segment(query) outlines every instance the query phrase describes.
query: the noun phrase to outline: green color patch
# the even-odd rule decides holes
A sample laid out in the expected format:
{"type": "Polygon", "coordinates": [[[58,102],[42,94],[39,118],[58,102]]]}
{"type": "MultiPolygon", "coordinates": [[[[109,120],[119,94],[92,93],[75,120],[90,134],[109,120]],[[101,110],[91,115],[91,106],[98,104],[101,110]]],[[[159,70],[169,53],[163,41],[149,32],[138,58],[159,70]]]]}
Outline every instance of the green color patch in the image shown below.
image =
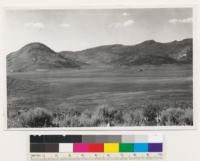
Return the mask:
{"type": "Polygon", "coordinates": [[[119,151],[122,152],[133,152],[134,151],[134,147],[133,144],[129,143],[121,143],[119,147],[119,151]]]}

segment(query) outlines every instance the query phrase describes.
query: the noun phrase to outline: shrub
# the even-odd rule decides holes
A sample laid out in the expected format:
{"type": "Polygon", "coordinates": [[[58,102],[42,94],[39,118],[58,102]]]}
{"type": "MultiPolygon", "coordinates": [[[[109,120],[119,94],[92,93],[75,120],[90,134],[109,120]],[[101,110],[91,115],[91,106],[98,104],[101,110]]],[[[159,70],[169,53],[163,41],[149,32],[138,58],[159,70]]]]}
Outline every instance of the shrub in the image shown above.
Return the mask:
{"type": "Polygon", "coordinates": [[[141,126],[143,123],[144,118],[143,114],[141,110],[136,110],[132,112],[131,111],[130,116],[131,120],[127,121],[131,123],[131,126],[141,126]]]}
{"type": "Polygon", "coordinates": [[[73,116],[74,117],[82,115],[81,114],[81,112],[73,108],[68,108],[66,112],[65,111],[66,115],[67,115],[71,117],[73,116]]]}
{"type": "Polygon", "coordinates": [[[184,115],[182,115],[180,119],[182,123],[182,124],[187,125],[193,125],[193,110],[191,109],[185,109],[185,111],[184,115]]]}
{"type": "Polygon", "coordinates": [[[97,121],[101,124],[109,124],[111,126],[122,124],[124,122],[123,115],[122,111],[120,110],[118,110],[114,108],[107,105],[103,105],[99,107],[95,112],[98,119],[95,120],[97,121]]]}
{"type": "Polygon", "coordinates": [[[159,105],[148,105],[148,106],[144,108],[143,114],[146,121],[146,124],[149,125],[156,125],[158,123],[157,118],[160,114],[161,108],[159,105]]]}
{"type": "Polygon", "coordinates": [[[42,108],[36,108],[31,110],[30,110],[26,112],[20,114],[20,120],[23,127],[47,127],[52,126],[53,115],[49,110],[42,108]]]}
{"type": "Polygon", "coordinates": [[[161,124],[164,125],[179,125],[183,124],[182,118],[183,120],[183,114],[184,116],[185,112],[183,109],[179,108],[169,108],[169,109],[162,111],[161,116],[161,124]]]}
{"type": "Polygon", "coordinates": [[[91,115],[88,115],[84,113],[80,116],[79,121],[80,126],[85,126],[89,127],[93,126],[94,123],[90,116],[91,115]]]}

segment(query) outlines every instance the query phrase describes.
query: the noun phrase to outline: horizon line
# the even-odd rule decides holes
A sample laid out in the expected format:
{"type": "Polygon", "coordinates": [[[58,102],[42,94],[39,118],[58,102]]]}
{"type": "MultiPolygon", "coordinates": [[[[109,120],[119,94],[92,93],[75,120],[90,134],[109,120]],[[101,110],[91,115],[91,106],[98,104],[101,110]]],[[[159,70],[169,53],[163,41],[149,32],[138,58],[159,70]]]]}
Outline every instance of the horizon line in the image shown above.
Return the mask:
{"type": "Polygon", "coordinates": [[[31,42],[24,45],[20,48],[14,51],[13,51],[9,53],[15,52],[19,50],[28,45],[35,44],[40,44],[45,46],[49,48],[55,52],[57,53],[64,52],[78,52],[86,50],[100,47],[107,46],[118,45],[125,46],[129,47],[127,46],[135,46],[141,44],[145,42],[151,41],[156,43],[165,44],[175,42],[180,42],[188,39],[192,39],[193,41],[193,37],[189,37],[191,38],[186,38],[179,40],[176,39],[171,41],[163,42],[156,41],[155,39],[149,39],[142,41],[141,42],[130,45],[125,44],[121,43],[117,43],[107,44],[95,46],[87,48],[86,48],[79,50],[63,50],[57,51],[53,49],[48,45],[45,44],[45,43],[38,41],[31,42]]]}

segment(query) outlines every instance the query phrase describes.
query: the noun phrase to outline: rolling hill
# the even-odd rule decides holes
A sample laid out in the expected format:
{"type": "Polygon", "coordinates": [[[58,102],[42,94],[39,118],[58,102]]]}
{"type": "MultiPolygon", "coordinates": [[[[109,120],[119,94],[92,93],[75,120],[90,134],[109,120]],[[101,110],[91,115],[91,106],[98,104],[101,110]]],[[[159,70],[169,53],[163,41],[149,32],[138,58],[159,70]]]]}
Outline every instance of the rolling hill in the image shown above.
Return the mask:
{"type": "Polygon", "coordinates": [[[88,64],[101,65],[115,65],[124,66],[122,65],[128,66],[135,65],[150,64],[154,65],[169,64],[183,64],[187,63],[191,64],[192,62],[192,39],[185,39],[181,41],[175,41],[167,43],[160,43],[153,40],[149,40],[139,44],[135,45],[129,46],[118,44],[102,46],[88,49],[82,51],[74,52],[61,52],[62,55],[67,58],[71,58],[88,64]]]}
{"type": "Polygon", "coordinates": [[[8,56],[7,54],[7,70],[11,72],[16,72],[33,71],[37,70],[40,71],[54,69],[67,68],[71,68],[80,67],[80,63],[69,58],[65,58],[58,54],[54,51],[48,47],[43,44],[39,43],[31,43],[23,47],[17,51],[9,54],[8,56]]]}
{"type": "Polygon", "coordinates": [[[74,51],[76,52],[68,51],[56,52],[51,49],[43,44],[39,43],[31,43],[23,47],[17,51],[9,54],[7,57],[7,67],[8,71],[13,72],[35,71],[46,70],[50,70],[68,68],[79,68],[84,65],[101,66],[130,66],[148,64],[154,65],[171,64],[191,64],[192,62],[193,53],[192,46],[193,46],[192,39],[185,39],[181,41],[175,41],[167,43],[161,43],[151,40],[145,41],[139,44],[133,45],[123,45],[119,44],[109,45],[100,46],[80,51],[74,51]]]}

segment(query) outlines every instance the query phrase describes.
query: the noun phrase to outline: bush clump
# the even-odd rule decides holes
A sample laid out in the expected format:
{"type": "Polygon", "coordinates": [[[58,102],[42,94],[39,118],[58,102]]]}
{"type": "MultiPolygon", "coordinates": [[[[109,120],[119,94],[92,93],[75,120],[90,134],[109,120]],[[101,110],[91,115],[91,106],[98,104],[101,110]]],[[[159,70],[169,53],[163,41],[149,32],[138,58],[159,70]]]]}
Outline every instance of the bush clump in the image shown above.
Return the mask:
{"type": "Polygon", "coordinates": [[[161,107],[158,105],[150,105],[146,107],[145,106],[143,113],[143,115],[145,119],[146,125],[151,125],[149,126],[153,125],[157,125],[159,122],[159,120],[158,119],[161,111],[161,107]]]}
{"type": "Polygon", "coordinates": [[[182,115],[181,119],[181,123],[182,121],[184,125],[193,125],[193,110],[191,109],[186,109],[184,115],[182,115]]]}
{"type": "Polygon", "coordinates": [[[129,111],[123,115],[124,120],[126,125],[129,126],[140,126],[144,125],[144,118],[142,110],[131,110],[129,111]]]}
{"type": "Polygon", "coordinates": [[[23,127],[48,127],[52,126],[53,115],[51,111],[47,110],[48,109],[41,108],[37,107],[39,108],[32,109],[26,112],[22,112],[20,115],[20,121],[23,127]]]}
{"type": "Polygon", "coordinates": [[[117,109],[113,108],[115,107],[111,107],[104,105],[103,105],[99,107],[95,113],[96,113],[96,121],[100,122],[101,124],[105,124],[110,126],[114,126],[123,124],[124,122],[123,114],[121,110],[117,109]]]}
{"type": "Polygon", "coordinates": [[[161,117],[161,121],[162,125],[192,125],[193,123],[193,116],[192,109],[184,109],[186,110],[179,108],[171,108],[167,109],[163,111],[162,110],[161,117]]]}

